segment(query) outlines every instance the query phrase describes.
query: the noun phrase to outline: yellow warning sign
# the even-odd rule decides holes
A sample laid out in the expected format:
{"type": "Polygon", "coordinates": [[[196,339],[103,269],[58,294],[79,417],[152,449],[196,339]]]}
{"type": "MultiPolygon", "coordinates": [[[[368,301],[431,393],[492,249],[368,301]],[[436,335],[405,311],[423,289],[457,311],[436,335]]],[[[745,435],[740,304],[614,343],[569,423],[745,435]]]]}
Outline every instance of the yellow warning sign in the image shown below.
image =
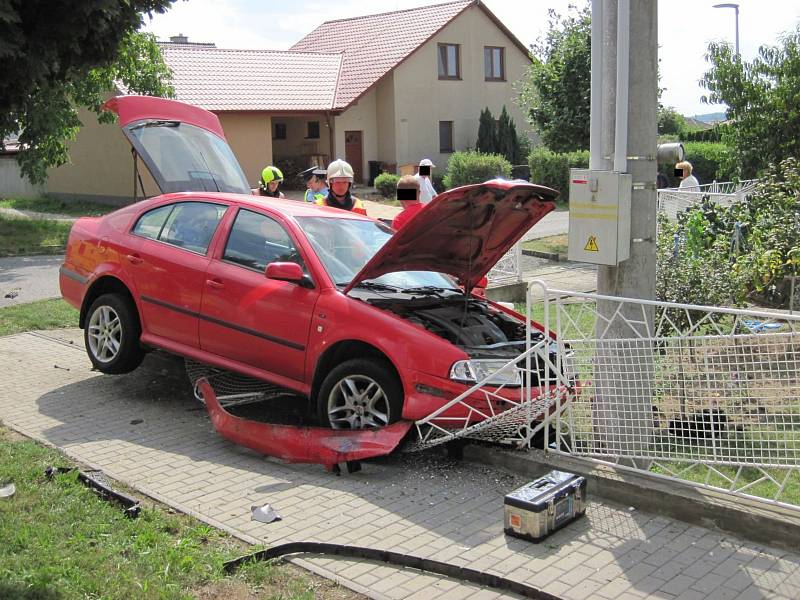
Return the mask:
{"type": "Polygon", "coordinates": [[[585,251],[598,252],[599,250],[597,243],[596,236],[590,236],[584,248],[585,251]]]}

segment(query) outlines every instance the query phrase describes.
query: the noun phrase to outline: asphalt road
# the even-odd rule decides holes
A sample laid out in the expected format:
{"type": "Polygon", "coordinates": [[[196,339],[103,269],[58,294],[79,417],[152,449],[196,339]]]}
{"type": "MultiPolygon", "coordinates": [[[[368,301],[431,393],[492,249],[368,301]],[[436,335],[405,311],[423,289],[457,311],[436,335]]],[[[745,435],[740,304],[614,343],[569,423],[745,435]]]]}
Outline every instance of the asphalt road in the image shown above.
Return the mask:
{"type": "Polygon", "coordinates": [[[59,256],[39,256],[0,258],[0,307],[26,303],[44,299],[60,297],[60,292],[58,280],[58,271],[64,257],[59,256]]]}

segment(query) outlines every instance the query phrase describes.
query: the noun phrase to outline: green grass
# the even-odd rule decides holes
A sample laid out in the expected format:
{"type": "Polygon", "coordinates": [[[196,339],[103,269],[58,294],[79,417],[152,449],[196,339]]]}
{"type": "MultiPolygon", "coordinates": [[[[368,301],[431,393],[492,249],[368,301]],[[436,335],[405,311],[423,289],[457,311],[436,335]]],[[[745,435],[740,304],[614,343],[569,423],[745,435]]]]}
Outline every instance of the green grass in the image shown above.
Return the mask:
{"type": "Polygon", "coordinates": [[[65,328],[78,326],[78,311],[62,299],[51,299],[0,308],[0,336],[5,336],[27,331],[65,328]]]}
{"type": "Polygon", "coordinates": [[[119,207],[114,206],[82,201],[68,202],[50,198],[23,198],[19,199],[0,199],[0,207],[20,210],[54,214],[65,215],[76,217],[85,216],[97,216],[106,214],[112,211],[119,207]]]}
{"type": "Polygon", "coordinates": [[[19,256],[39,254],[58,254],[63,253],[72,223],[53,220],[18,218],[0,214],[0,257],[7,256],[19,256]]]}
{"type": "Polygon", "coordinates": [[[560,235],[550,236],[531,240],[522,244],[523,250],[528,250],[558,254],[566,254],[568,249],[568,234],[562,234],[560,235]]]}
{"type": "Polygon", "coordinates": [[[43,472],[48,465],[67,465],[68,461],[56,451],[21,437],[0,426],[0,483],[13,482],[17,491],[11,498],[0,498],[0,599],[9,600],[105,598],[110,599],[254,598],[291,598],[302,599],[356,597],[332,583],[307,576],[294,567],[280,563],[256,563],[247,566],[231,577],[223,572],[223,562],[251,550],[237,540],[188,516],[166,512],[158,505],[147,505],[138,519],[127,519],[119,507],[102,500],[77,480],[76,472],[59,475],[48,481],[43,472]]]}

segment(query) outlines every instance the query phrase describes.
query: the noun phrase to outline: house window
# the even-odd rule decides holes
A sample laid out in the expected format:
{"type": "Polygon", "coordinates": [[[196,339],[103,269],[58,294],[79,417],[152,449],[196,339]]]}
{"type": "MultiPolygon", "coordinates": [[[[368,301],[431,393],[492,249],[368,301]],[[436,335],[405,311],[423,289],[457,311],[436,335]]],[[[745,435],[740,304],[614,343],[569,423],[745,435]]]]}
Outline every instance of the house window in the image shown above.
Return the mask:
{"type": "Polygon", "coordinates": [[[453,152],[453,121],[439,121],[439,138],[440,142],[439,144],[441,153],[448,153],[453,152]]]}
{"type": "Polygon", "coordinates": [[[460,79],[460,56],[459,45],[451,44],[438,44],[438,75],[440,80],[455,79],[460,79]]]}
{"type": "Polygon", "coordinates": [[[273,135],[273,139],[280,140],[286,140],[286,123],[274,123],[273,135]]]}
{"type": "Polygon", "coordinates": [[[500,47],[484,47],[485,81],[505,81],[504,48],[500,47]]]}
{"type": "Polygon", "coordinates": [[[308,121],[307,124],[307,134],[306,139],[320,139],[320,130],[319,121],[308,121]]]}

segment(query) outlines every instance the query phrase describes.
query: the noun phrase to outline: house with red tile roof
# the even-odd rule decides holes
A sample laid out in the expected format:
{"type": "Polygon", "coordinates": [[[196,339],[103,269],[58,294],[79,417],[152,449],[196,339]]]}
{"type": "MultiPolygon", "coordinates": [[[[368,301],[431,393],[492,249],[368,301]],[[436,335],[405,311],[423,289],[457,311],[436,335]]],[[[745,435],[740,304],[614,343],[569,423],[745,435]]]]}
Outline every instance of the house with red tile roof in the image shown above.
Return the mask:
{"type": "MultiPolygon", "coordinates": [[[[480,0],[459,0],[429,6],[325,22],[286,51],[222,49],[210,44],[194,44],[182,37],[161,45],[165,61],[172,70],[177,99],[217,113],[233,150],[254,185],[264,165],[289,161],[301,168],[316,165],[324,166],[333,158],[343,158],[353,165],[357,181],[365,184],[379,163],[387,171],[399,171],[430,157],[443,173],[451,152],[475,147],[480,111],[486,106],[497,116],[504,105],[520,130],[525,130],[525,119],[516,105],[514,84],[524,75],[530,63],[528,50],[480,0]]],[[[109,140],[94,139],[90,130],[105,130],[106,126],[91,126],[89,116],[73,150],[72,163],[52,171],[48,191],[63,195],[96,195],[102,187],[114,192],[110,195],[131,196],[131,157],[94,178],[87,192],[78,193],[87,186],[84,168],[79,163],[103,148],[102,164],[128,150],[111,149],[109,140]],[[119,184],[110,180],[120,174],[119,184]]]]}

